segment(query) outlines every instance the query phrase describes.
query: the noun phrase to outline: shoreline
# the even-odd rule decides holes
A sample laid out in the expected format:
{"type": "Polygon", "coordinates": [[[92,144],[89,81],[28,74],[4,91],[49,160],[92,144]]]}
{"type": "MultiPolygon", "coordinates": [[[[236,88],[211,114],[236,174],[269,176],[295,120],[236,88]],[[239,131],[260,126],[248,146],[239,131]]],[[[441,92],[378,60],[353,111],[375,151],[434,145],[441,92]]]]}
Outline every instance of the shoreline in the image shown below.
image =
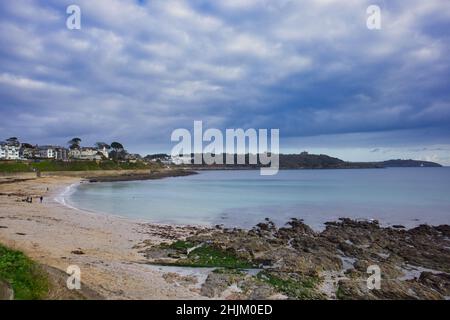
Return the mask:
{"type": "Polygon", "coordinates": [[[90,182],[88,183],[109,182],[135,181],[148,180],[154,180],[173,177],[177,177],[193,175],[197,174],[196,171],[181,169],[171,169],[167,170],[156,171],[147,173],[140,173],[116,175],[89,176],[84,179],[90,182]]]}
{"type": "Polygon", "coordinates": [[[150,269],[136,246],[145,241],[156,244],[176,238],[180,239],[199,229],[198,227],[161,225],[143,222],[111,215],[104,215],[66,206],[56,201],[57,192],[83,180],[79,178],[61,177],[48,177],[23,182],[0,185],[1,196],[0,209],[0,243],[17,250],[22,251],[34,260],[44,265],[65,271],[69,265],[78,265],[82,272],[82,282],[107,299],[205,299],[194,290],[193,286],[180,287],[175,283],[169,283],[164,279],[165,273],[150,269]],[[34,202],[30,204],[21,200],[28,195],[37,196],[44,195],[44,203],[34,202]]]}
{"type": "MultiPolygon", "coordinates": [[[[0,243],[22,251],[39,263],[63,271],[70,265],[78,265],[82,271],[82,282],[106,299],[198,299],[225,298],[248,299],[242,293],[226,290],[219,291],[229,279],[227,274],[218,274],[196,266],[170,265],[186,255],[176,250],[169,260],[158,260],[167,253],[162,244],[187,240],[200,243],[219,241],[218,246],[230,246],[228,251],[270,241],[261,248],[269,248],[274,246],[271,233],[277,234],[286,228],[275,228],[267,221],[250,230],[232,229],[202,226],[161,224],[141,221],[131,218],[93,212],[67,206],[56,201],[59,193],[85,179],[70,177],[44,177],[36,179],[0,185],[0,243]],[[28,195],[44,195],[44,203],[26,203],[21,200],[28,195]]],[[[303,259],[295,263],[304,268],[324,266],[333,269],[319,275],[325,279],[320,294],[321,298],[335,299],[339,280],[348,276],[339,271],[345,264],[330,251],[333,241],[313,255],[314,266],[308,265],[303,259]]],[[[358,233],[368,231],[386,236],[394,234],[395,241],[406,233],[423,237],[420,228],[395,230],[391,228],[382,228],[369,222],[352,222],[348,219],[341,222],[330,222],[326,229],[338,227],[338,233],[332,235],[342,238],[341,232],[348,232],[348,228],[357,234],[349,233],[347,238],[364,243],[366,237],[358,233]]],[[[313,231],[300,221],[294,224],[297,231],[293,234],[291,229],[286,229],[292,241],[307,241],[306,250],[323,246],[323,238],[326,233],[313,231]],[[304,234],[308,237],[295,240],[304,234]]],[[[259,246],[248,248],[263,261],[274,259],[302,259],[303,254],[291,256],[289,246],[282,245],[273,252],[258,252],[259,246]]],[[[285,299],[284,295],[262,286],[266,290],[262,295],[260,287],[256,298],[285,299]]],[[[338,243],[345,256],[358,251],[348,248],[345,241],[338,243]]],[[[247,275],[244,281],[249,286],[255,286],[253,278],[247,275]]],[[[440,296],[424,291],[423,297],[435,298],[440,296]]],[[[447,230],[448,226],[428,227],[432,230],[447,230]]],[[[352,297],[354,288],[347,284],[343,288],[350,290],[348,294],[352,297]]],[[[388,261],[381,261],[391,270],[394,266],[388,261]]],[[[444,256],[442,268],[450,268],[444,256]]],[[[424,290],[421,284],[414,283],[416,290],[424,290]]],[[[359,252],[361,261],[369,258],[359,252]]],[[[436,246],[442,246],[442,242],[436,242],[436,246]]],[[[398,293],[398,298],[405,297],[398,293]]]]}
{"type": "MultiPolygon", "coordinates": [[[[194,223],[160,222],[149,219],[120,215],[121,214],[79,207],[66,201],[66,197],[61,195],[65,193],[65,191],[59,191],[54,193],[53,198],[55,201],[68,208],[88,214],[104,216],[106,215],[133,222],[165,227],[167,226],[186,227],[204,228],[209,229],[214,229],[218,226],[228,229],[234,229],[251,230],[257,223],[261,222],[264,218],[252,225],[247,226],[239,225],[228,225],[220,222],[206,224],[198,223],[194,223]],[[61,197],[61,199],[56,199],[61,197]]],[[[403,221],[398,223],[395,222],[383,221],[373,218],[353,217],[345,216],[339,217],[337,215],[335,220],[325,220],[319,224],[305,223],[316,232],[320,232],[324,230],[327,223],[335,222],[341,219],[350,219],[356,222],[372,222],[376,221],[382,227],[406,230],[410,230],[422,225],[438,226],[444,224],[436,224],[430,223],[416,219],[403,221]]],[[[151,179],[123,180],[90,182],[85,179],[81,179],[77,182],[69,185],[62,189],[72,188],[73,189],[83,183],[94,184],[98,183],[111,182],[141,181],[146,180],[153,180],[157,178],[151,179]]],[[[289,219],[282,223],[276,224],[279,228],[288,223],[289,223],[289,219]]],[[[299,219],[305,222],[304,218],[291,217],[290,219],[299,219]]],[[[176,176],[165,176],[168,177],[178,177],[176,176]]],[[[193,174],[201,174],[197,172],[193,174]]]]}

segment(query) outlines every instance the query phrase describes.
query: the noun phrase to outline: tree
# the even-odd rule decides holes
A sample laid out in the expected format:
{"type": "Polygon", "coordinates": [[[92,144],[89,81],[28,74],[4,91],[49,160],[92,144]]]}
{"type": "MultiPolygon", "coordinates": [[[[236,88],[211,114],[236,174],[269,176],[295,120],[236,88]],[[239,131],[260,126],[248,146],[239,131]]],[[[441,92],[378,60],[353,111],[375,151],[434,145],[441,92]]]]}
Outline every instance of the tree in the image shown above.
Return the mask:
{"type": "Polygon", "coordinates": [[[108,150],[112,149],[111,148],[111,146],[104,142],[96,142],[96,144],[95,144],[98,149],[102,149],[104,148],[108,150]]]}
{"type": "Polygon", "coordinates": [[[102,157],[102,159],[108,159],[109,157],[109,151],[111,148],[111,146],[104,142],[96,142],[95,144],[98,150],[97,155],[101,155],[102,157]],[[102,151],[104,151],[105,148],[106,153],[102,151]]]}
{"type": "Polygon", "coordinates": [[[11,137],[7,139],[6,142],[10,145],[16,146],[20,145],[20,143],[17,137],[11,137]]]}
{"type": "Polygon", "coordinates": [[[22,143],[21,147],[23,148],[30,149],[34,148],[33,145],[32,145],[28,143],[22,143]]]}
{"type": "Polygon", "coordinates": [[[73,137],[70,141],[66,142],[69,144],[69,148],[72,150],[74,149],[78,149],[80,148],[80,144],[82,140],[80,138],[76,137],[74,139],[73,137]]]}
{"type": "Polygon", "coordinates": [[[124,149],[123,145],[121,143],[117,142],[113,142],[111,143],[111,147],[114,151],[118,152],[124,149]]]}
{"type": "Polygon", "coordinates": [[[125,154],[123,145],[121,143],[117,142],[113,142],[111,143],[111,147],[113,150],[114,151],[110,152],[110,158],[114,159],[116,161],[121,158],[123,158],[125,154]]]}

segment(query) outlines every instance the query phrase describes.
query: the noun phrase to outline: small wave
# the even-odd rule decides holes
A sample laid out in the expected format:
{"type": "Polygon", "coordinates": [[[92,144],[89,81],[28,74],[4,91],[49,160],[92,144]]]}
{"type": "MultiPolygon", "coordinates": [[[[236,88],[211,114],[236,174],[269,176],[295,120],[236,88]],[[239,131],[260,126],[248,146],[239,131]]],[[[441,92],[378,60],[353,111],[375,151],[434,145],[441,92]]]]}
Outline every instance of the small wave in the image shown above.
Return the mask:
{"type": "Polygon", "coordinates": [[[68,186],[60,193],[54,198],[54,201],[62,205],[72,209],[79,210],[81,210],[71,205],[67,199],[74,193],[76,188],[79,184],[80,183],[75,183],[68,186]]]}

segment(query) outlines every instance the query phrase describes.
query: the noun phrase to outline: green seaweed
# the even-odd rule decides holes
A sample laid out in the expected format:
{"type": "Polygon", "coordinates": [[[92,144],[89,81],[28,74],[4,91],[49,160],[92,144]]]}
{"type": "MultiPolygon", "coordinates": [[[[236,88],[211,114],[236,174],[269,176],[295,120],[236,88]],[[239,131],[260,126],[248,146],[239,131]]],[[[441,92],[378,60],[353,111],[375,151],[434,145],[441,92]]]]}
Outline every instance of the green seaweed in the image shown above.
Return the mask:
{"type": "Polygon", "coordinates": [[[282,278],[265,271],[263,271],[258,273],[257,278],[262,281],[270,285],[279,291],[285,294],[289,297],[297,299],[321,299],[322,295],[315,290],[316,286],[319,284],[320,280],[317,276],[307,276],[295,274],[295,277],[290,277],[282,278]]]}
{"type": "Polygon", "coordinates": [[[195,246],[196,245],[188,241],[178,240],[172,243],[173,244],[168,245],[168,247],[173,249],[182,251],[186,251],[191,248],[195,246]]]}
{"type": "Polygon", "coordinates": [[[232,252],[221,249],[209,244],[204,244],[196,248],[187,254],[188,249],[194,248],[196,244],[186,241],[179,240],[168,245],[163,243],[160,247],[165,249],[168,248],[176,250],[185,255],[188,255],[184,258],[180,258],[173,262],[167,263],[169,265],[173,265],[195,267],[216,267],[238,269],[252,268],[253,264],[249,261],[239,258],[232,252]]]}

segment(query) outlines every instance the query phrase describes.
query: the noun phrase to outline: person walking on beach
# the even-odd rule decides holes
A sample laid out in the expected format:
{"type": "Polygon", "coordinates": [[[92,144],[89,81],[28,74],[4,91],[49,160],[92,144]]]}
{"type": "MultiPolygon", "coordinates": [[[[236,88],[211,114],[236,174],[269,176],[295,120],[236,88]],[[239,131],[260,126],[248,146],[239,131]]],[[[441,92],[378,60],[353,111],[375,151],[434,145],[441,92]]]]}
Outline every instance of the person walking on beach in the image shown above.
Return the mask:
{"type": "Polygon", "coordinates": [[[43,203],[43,196],[40,196],[40,203],[43,203]]]}

